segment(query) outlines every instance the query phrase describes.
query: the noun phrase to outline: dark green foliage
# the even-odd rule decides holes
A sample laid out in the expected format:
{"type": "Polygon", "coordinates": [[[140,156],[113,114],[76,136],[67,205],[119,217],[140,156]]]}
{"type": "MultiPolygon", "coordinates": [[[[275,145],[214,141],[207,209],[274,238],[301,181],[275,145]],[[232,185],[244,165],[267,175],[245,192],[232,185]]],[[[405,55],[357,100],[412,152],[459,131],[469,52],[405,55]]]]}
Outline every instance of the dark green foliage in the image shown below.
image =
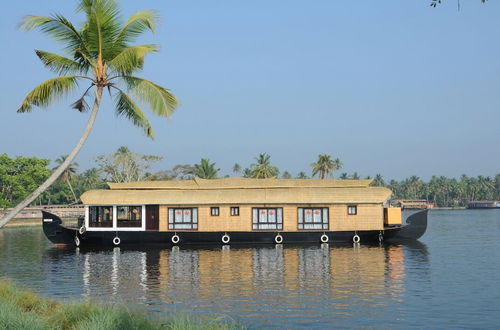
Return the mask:
{"type": "Polygon", "coordinates": [[[427,182],[422,181],[419,177],[415,176],[400,181],[392,180],[388,184],[384,184],[383,176],[377,175],[372,185],[377,186],[385,186],[389,188],[393,191],[393,199],[424,199],[434,203],[439,207],[455,207],[466,206],[469,201],[486,200],[496,200],[500,199],[500,174],[497,174],[495,179],[487,176],[469,177],[463,174],[459,180],[442,176],[434,176],[427,182]]]}
{"type": "Polygon", "coordinates": [[[207,158],[202,158],[199,164],[194,165],[195,169],[194,173],[197,177],[205,179],[213,179],[217,178],[218,173],[220,169],[219,169],[215,167],[215,163],[210,163],[210,160],[207,158]]]}
{"type": "Polygon", "coordinates": [[[19,156],[15,158],[11,158],[4,154],[0,156],[0,207],[9,207],[17,203],[22,200],[38,187],[42,183],[46,180],[50,173],[50,171],[47,167],[50,161],[46,159],[41,159],[34,157],[25,157],[19,156]]]}

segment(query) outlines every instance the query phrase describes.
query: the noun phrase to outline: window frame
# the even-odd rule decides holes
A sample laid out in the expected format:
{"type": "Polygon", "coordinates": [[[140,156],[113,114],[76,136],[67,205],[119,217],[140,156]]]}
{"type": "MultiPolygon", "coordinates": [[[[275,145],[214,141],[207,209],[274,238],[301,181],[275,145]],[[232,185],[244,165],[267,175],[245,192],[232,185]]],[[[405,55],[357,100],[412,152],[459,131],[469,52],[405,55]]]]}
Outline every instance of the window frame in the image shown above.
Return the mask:
{"type": "Polygon", "coordinates": [[[94,205],[86,207],[86,228],[88,228],[92,230],[113,230],[114,226],[114,221],[115,213],[114,206],[112,205],[94,205]],[[111,215],[111,219],[107,221],[105,221],[111,224],[110,226],[92,226],[90,225],[94,222],[92,220],[91,222],[92,209],[96,208],[97,217],[98,219],[101,214],[101,209],[110,209],[111,215]]]}
{"type": "Polygon", "coordinates": [[[146,205],[137,204],[117,205],[99,205],[94,204],[90,205],[85,205],[85,226],[88,231],[146,231],[146,205]],[[141,227],[117,227],[117,207],[122,206],[139,206],[142,208],[141,213],[141,227]],[[90,207],[112,207],[112,227],[90,227],[90,207]]]}
{"type": "Polygon", "coordinates": [[[168,231],[198,231],[199,224],[198,209],[197,207],[169,207],[167,213],[168,231]],[[182,211],[182,215],[183,219],[188,209],[190,212],[191,221],[189,222],[184,221],[180,222],[176,222],[175,220],[178,211],[182,211]],[[176,228],[175,226],[176,224],[181,225],[190,225],[192,228],[176,228]]]}
{"type": "Polygon", "coordinates": [[[309,206],[305,207],[297,207],[297,231],[329,231],[330,218],[329,217],[330,213],[328,207],[318,207],[309,206]],[[308,222],[306,220],[306,211],[311,211],[312,217],[312,221],[308,222]],[[317,211],[319,211],[320,218],[321,222],[315,222],[314,218],[317,211]],[[306,225],[320,225],[321,228],[306,228],[305,229],[306,225]]]}
{"type": "Polygon", "coordinates": [[[220,208],[218,207],[212,207],[211,206],[210,211],[211,216],[219,216],[220,214],[220,208]]]}
{"type": "Polygon", "coordinates": [[[142,211],[143,207],[142,205],[117,205],[115,206],[116,210],[116,227],[120,229],[129,228],[141,228],[142,224],[145,220],[142,215],[144,215],[142,211]],[[140,219],[138,220],[133,220],[129,219],[123,220],[136,223],[140,222],[140,226],[127,227],[123,227],[119,226],[119,222],[118,209],[122,207],[126,207],[128,208],[127,217],[129,217],[131,212],[133,213],[131,210],[134,208],[141,208],[140,213],[140,219]]]}
{"type": "Polygon", "coordinates": [[[284,221],[283,212],[283,207],[252,207],[252,231],[283,231],[283,225],[284,221]],[[266,211],[267,222],[261,222],[260,219],[261,215],[263,214],[262,211],[266,211]],[[275,220],[274,222],[269,222],[270,211],[274,211],[274,214],[275,220]],[[276,224],[275,228],[259,228],[260,226],[265,225],[271,225],[276,224]],[[257,213],[257,219],[254,218],[257,213]]]}
{"type": "Polygon", "coordinates": [[[238,206],[233,206],[231,207],[230,208],[230,216],[239,216],[240,214],[240,207],[238,206]]]}
{"type": "Polygon", "coordinates": [[[348,205],[347,208],[347,215],[357,215],[357,205],[348,205]],[[350,212],[351,208],[354,208],[354,213],[352,213],[350,212]]]}

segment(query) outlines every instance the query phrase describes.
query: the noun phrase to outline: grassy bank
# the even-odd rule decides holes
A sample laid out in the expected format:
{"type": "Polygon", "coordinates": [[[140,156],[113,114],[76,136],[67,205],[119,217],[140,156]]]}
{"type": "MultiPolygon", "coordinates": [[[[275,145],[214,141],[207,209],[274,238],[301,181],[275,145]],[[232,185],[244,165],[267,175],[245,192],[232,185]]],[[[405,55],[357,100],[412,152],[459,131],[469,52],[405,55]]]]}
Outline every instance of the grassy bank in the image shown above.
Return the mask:
{"type": "Polygon", "coordinates": [[[87,301],[79,302],[61,302],[40,297],[36,294],[18,287],[7,280],[0,280],[0,329],[98,329],[102,330],[113,329],[216,329],[242,329],[232,322],[225,322],[220,320],[196,319],[185,317],[176,317],[163,319],[155,318],[144,313],[129,310],[125,307],[87,301]]]}

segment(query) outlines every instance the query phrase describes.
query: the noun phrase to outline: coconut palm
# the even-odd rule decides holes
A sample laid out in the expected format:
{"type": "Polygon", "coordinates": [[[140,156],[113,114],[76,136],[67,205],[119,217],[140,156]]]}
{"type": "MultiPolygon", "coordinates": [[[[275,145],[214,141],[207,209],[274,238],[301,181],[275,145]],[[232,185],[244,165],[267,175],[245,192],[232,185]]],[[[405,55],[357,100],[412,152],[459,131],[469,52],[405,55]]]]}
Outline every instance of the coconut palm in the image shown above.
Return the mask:
{"type": "Polygon", "coordinates": [[[80,188],[82,192],[90,188],[97,188],[103,185],[104,181],[101,177],[101,172],[99,169],[95,168],[90,168],[92,169],[89,169],[84,172],[79,176],[80,188]]]}
{"type": "Polygon", "coordinates": [[[258,162],[257,163],[250,165],[249,176],[253,178],[260,178],[258,179],[275,177],[279,175],[279,169],[271,164],[270,159],[270,154],[262,153],[254,159],[258,162]]]}
{"type": "Polygon", "coordinates": [[[146,55],[159,51],[158,46],[153,44],[131,45],[147,30],[154,32],[158,17],[155,11],[148,10],[136,12],[123,23],[120,18],[120,9],[116,0],[80,0],[76,9],[86,17],[80,26],[75,25],[62,15],[40,16],[29,15],[24,18],[20,25],[25,30],[38,30],[61,43],[67,56],[36,49],[36,54],[45,66],[58,75],[42,83],[30,92],[23,101],[17,112],[23,113],[32,111],[34,107],[46,107],[62,97],[76,91],[82,83],[88,83],[84,88],[80,98],[72,104],[73,108],[83,113],[88,109],[87,98],[93,95],[93,106],[83,134],[75,147],[57,170],[39,187],[0,221],[0,228],[51,185],[73,161],[89,135],[98,112],[104,89],[108,90],[114,99],[115,103],[114,111],[116,115],[127,118],[136,126],[142,128],[148,137],[154,138],[153,130],[144,112],[132,96],[146,105],[155,114],[162,117],[167,117],[173,113],[179,102],[168,89],[133,74],[143,68],[146,55]]]}
{"type": "Polygon", "coordinates": [[[298,173],[296,177],[298,179],[309,179],[309,178],[305,172],[303,171],[302,171],[298,173]]]}
{"type": "Polygon", "coordinates": [[[380,174],[376,174],[372,182],[372,186],[381,186],[381,187],[385,186],[385,182],[382,175],[380,174]]]}
{"type": "Polygon", "coordinates": [[[241,165],[237,163],[236,162],[233,166],[232,170],[234,174],[240,174],[242,171],[241,165]]]}
{"type": "MultiPolygon", "coordinates": [[[[60,182],[67,183],[73,196],[76,205],[77,202],[78,204],[78,200],[71,184],[71,182],[75,180],[78,166],[78,163],[74,162],[73,161],[70,165],[66,167],[59,178],[60,182]]],[[[67,158],[68,157],[67,155],[63,155],[55,160],[55,162],[59,165],[53,170],[55,170],[62,165],[67,158]]]]}
{"type": "Polygon", "coordinates": [[[288,171],[284,171],[286,172],[283,172],[282,177],[284,179],[291,179],[292,177],[292,176],[288,171]]]}
{"type": "Polygon", "coordinates": [[[200,162],[200,164],[196,164],[194,165],[195,169],[194,173],[197,177],[205,179],[213,179],[217,178],[218,171],[220,170],[215,167],[215,163],[210,163],[210,160],[207,158],[202,158],[200,162]]]}
{"type": "Polygon", "coordinates": [[[320,175],[319,176],[320,179],[325,179],[330,176],[333,176],[333,171],[336,170],[341,169],[343,165],[339,158],[332,160],[330,155],[324,154],[319,154],[316,162],[311,164],[312,168],[312,176],[320,175]]]}

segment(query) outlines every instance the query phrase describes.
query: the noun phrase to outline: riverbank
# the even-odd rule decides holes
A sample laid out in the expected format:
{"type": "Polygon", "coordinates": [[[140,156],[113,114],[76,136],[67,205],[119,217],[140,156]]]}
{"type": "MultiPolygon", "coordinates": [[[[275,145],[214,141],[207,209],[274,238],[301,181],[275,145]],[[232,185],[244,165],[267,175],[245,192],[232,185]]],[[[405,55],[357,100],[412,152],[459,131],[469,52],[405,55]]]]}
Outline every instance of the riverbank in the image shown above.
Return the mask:
{"type": "Polygon", "coordinates": [[[243,329],[234,323],[215,319],[197,319],[185,317],[175,317],[166,319],[154,318],[144,313],[130,310],[123,306],[95,303],[91,301],[73,302],[60,302],[55,300],[43,298],[32,292],[23,289],[6,280],[0,280],[0,329],[132,329],[243,329]]]}

